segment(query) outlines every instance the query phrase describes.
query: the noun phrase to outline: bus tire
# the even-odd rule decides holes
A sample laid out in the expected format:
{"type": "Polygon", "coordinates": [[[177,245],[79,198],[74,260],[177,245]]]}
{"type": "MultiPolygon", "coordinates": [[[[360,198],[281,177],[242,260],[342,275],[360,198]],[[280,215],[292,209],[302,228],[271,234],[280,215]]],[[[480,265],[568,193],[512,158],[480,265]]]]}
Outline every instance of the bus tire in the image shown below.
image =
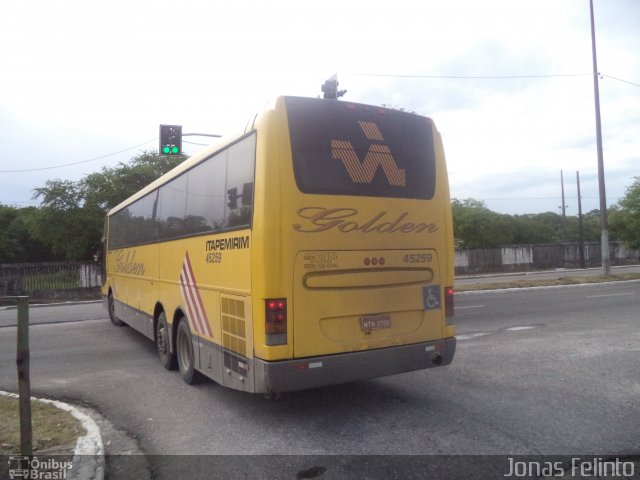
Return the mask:
{"type": "Polygon", "coordinates": [[[161,364],[168,370],[175,370],[177,366],[177,362],[175,352],[171,352],[170,345],[169,331],[165,312],[161,312],[158,317],[158,319],[155,334],[156,346],[161,364]]]}
{"type": "Polygon", "coordinates": [[[110,320],[115,326],[124,326],[125,324],[123,321],[116,317],[115,312],[115,305],[113,296],[112,292],[109,292],[108,297],[108,312],[110,320]]]}
{"type": "Polygon", "coordinates": [[[188,384],[194,384],[199,382],[200,378],[198,373],[195,369],[195,365],[192,338],[187,320],[184,317],[179,323],[176,339],[176,353],[178,366],[180,374],[184,381],[188,384]]]}

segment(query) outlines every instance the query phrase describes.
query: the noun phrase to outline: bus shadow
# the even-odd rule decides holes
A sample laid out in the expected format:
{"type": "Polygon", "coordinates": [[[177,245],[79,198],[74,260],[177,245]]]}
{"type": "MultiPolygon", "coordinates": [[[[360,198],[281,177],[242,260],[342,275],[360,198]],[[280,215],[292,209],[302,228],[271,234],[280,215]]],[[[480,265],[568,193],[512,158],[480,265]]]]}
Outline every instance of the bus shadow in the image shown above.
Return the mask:
{"type": "Polygon", "coordinates": [[[276,399],[257,394],[250,394],[219,388],[216,394],[220,400],[228,404],[230,409],[243,405],[251,409],[256,408],[268,413],[271,419],[302,416],[312,413],[314,418],[329,417],[334,421],[340,418],[368,417],[403,411],[414,406],[423,409],[442,401],[441,396],[428,390],[418,392],[403,387],[399,381],[403,375],[397,375],[393,377],[359,381],[313,389],[283,393],[276,399]]]}

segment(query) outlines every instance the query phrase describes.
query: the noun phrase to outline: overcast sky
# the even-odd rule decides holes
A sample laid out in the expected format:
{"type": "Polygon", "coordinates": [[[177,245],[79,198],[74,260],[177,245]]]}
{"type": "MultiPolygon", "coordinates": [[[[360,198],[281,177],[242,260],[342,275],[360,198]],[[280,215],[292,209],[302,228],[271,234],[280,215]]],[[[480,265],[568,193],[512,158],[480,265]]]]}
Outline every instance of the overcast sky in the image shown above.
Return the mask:
{"type": "MultiPolygon", "coordinates": [[[[445,141],[452,197],[483,199],[492,210],[507,213],[560,212],[560,171],[564,170],[567,214],[577,214],[576,171],[580,170],[584,212],[598,207],[597,160],[589,10],[589,0],[470,0],[322,1],[114,1],[37,1],[4,3],[0,36],[0,146],[0,203],[17,206],[37,205],[32,191],[50,179],[78,180],[85,175],[128,160],[141,151],[158,149],[158,124],[183,124],[183,132],[234,133],[277,95],[319,96],[322,82],[336,72],[342,89],[348,89],[345,100],[403,108],[433,118],[445,141]]],[[[640,0],[594,0],[605,166],[608,205],[615,203],[640,173],[640,0]]],[[[202,146],[184,143],[186,153],[193,154],[202,146]]],[[[207,143],[209,139],[188,137],[188,141],[207,143]]]]}

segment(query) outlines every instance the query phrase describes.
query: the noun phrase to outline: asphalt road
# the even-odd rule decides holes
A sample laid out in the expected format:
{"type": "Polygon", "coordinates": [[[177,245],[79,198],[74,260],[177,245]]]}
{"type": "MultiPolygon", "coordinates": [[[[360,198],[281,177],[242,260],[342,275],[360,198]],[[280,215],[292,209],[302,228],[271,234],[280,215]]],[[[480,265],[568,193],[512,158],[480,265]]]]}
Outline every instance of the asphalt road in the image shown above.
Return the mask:
{"type": "MultiPolygon", "coordinates": [[[[101,302],[93,301],[86,302],[76,302],[62,303],[50,305],[30,305],[29,312],[29,325],[35,325],[75,322],[90,320],[102,320],[108,317],[106,312],[102,306],[101,302]]],[[[0,327],[13,326],[17,325],[17,309],[14,307],[0,307],[0,327]]]]}
{"type": "MultiPolygon", "coordinates": [[[[448,367],[290,394],[277,401],[226,389],[209,381],[187,387],[177,373],[165,371],[158,362],[153,344],[130,328],[112,326],[98,303],[83,306],[88,321],[37,325],[31,327],[31,370],[33,394],[89,405],[104,415],[114,426],[134,436],[146,454],[154,479],[200,477],[202,467],[225,478],[355,478],[420,478],[461,465],[465,478],[499,478],[508,471],[508,457],[487,457],[483,455],[559,455],[566,456],[627,455],[640,453],[640,281],[585,286],[458,294],[455,313],[459,344],[453,364],[448,367]],[[166,457],[185,454],[241,455],[237,457],[166,457]],[[425,457],[421,455],[480,455],[484,457],[425,457]]],[[[0,388],[16,392],[15,357],[15,327],[0,328],[0,388]]],[[[33,316],[76,319],[75,306],[32,308],[33,316]]],[[[14,311],[0,311],[0,322],[6,322],[5,313],[14,311]]]]}

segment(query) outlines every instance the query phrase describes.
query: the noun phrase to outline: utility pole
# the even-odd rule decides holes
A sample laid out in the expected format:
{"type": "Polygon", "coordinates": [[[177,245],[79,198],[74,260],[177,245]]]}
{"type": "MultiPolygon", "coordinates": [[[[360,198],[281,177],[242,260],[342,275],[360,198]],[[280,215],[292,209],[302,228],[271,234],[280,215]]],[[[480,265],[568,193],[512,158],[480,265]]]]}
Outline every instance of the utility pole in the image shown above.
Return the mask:
{"type": "Polygon", "coordinates": [[[561,169],[561,189],[562,203],[561,207],[563,219],[566,218],[566,211],[565,196],[564,187],[563,176],[563,172],[561,169]]]}
{"type": "Polygon", "coordinates": [[[561,191],[562,203],[561,207],[562,213],[562,239],[563,243],[566,239],[566,211],[565,194],[564,189],[563,172],[561,169],[561,191]]]}
{"type": "Polygon", "coordinates": [[[578,241],[579,255],[580,267],[584,269],[586,266],[584,247],[583,226],[583,219],[582,212],[581,199],[580,182],[579,171],[576,171],[577,188],[578,202],[578,241]]]}
{"type": "Polygon", "coordinates": [[[608,224],[604,172],[603,153],[601,125],[599,89],[599,76],[597,66],[597,61],[595,35],[594,13],[593,8],[593,0],[589,0],[590,4],[591,37],[592,43],[593,74],[594,82],[595,111],[596,119],[596,130],[598,165],[599,195],[600,205],[601,229],[601,239],[602,267],[604,275],[609,275],[611,267],[609,244],[608,224]]]}

